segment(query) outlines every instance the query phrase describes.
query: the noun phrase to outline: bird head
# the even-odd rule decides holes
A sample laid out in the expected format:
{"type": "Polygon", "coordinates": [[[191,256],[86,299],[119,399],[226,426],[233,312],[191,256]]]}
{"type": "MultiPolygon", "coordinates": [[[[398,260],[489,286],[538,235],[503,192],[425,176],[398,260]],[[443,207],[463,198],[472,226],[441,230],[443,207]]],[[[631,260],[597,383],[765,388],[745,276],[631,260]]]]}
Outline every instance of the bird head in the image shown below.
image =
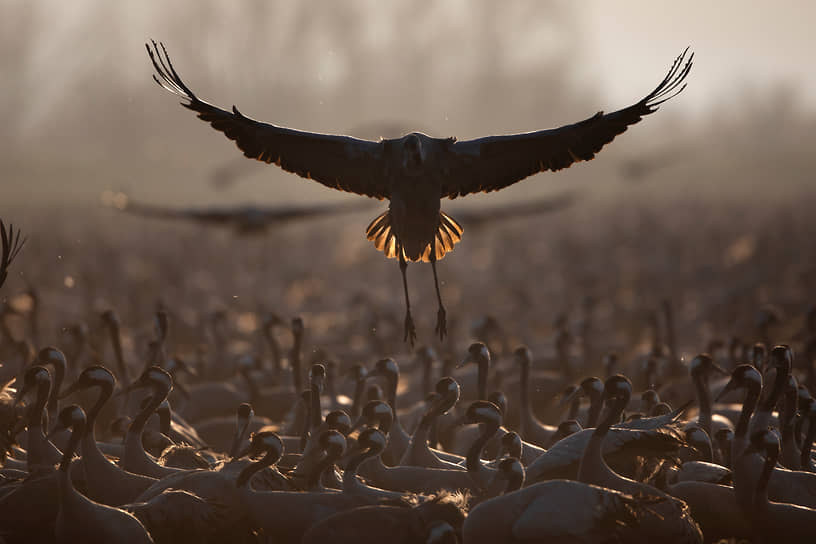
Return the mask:
{"type": "Polygon", "coordinates": [[[490,364],[490,354],[486,345],[481,342],[476,342],[470,345],[464,358],[457,366],[457,369],[472,363],[479,364],[490,364]]]}
{"type": "Polygon", "coordinates": [[[744,387],[750,390],[758,392],[761,390],[763,381],[760,372],[754,366],[747,364],[741,364],[736,367],[731,374],[731,378],[716,397],[714,402],[719,402],[725,395],[731,391],[744,387]]]}
{"type": "Polygon", "coordinates": [[[60,398],[64,398],[78,391],[81,391],[96,386],[110,386],[111,390],[115,386],[116,380],[110,371],[103,366],[99,365],[93,365],[83,370],[75,382],[60,394],[60,398]]]}
{"type": "Polygon", "coordinates": [[[425,158],[424,150],[421,139],[418,133],[412,133],[402,137],[402,147],[403,151],[402,160],[402,167],[408,170],[420,167],[423,163],[425,158]]]}

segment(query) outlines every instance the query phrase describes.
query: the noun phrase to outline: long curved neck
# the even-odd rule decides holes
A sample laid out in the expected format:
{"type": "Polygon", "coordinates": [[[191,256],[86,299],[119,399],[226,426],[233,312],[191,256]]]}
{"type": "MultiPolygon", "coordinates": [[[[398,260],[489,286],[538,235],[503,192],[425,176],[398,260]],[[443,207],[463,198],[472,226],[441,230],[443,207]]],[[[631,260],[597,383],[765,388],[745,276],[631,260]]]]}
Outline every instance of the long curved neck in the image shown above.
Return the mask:
{"type": "Polygon", "coordinates": [[[431,431],[437,419],[445,412],[453,406],[449,400],[443,398],[434,403],[426,412],[421,419],[411,439],[412,445],[416,444],[422,447],[428,447],[431,431]]]}
{"type": "Polygon", "coordinates": [[[343,473],[343,485],[344,489],[359,485],[359,482],[356,477],[359,468],[362,463],[369,459],[379,455],[381,452],[374,448],[367,448],[349,460],[343,473]]]}
{"type": "Polygon", "coordinates": [[[156,410],[166,397],[167,393],[154,390],[153,394],[146,406],[141,410],[133,420],[128,430],[128,434],[135,433],[140,436],[149,418],[156,410]]]}
{"type": "Polygon", "coordinates": [[[166,436],[170,436],[171,430],[172,412],[169,403],[163,407],[157,409],[157,414],[159,418],[160,432],[166,436]]]}
{"type": "Polygon", "coordinates": [[[485,358],[481,358],[478,363],[478,373],[477,377],[478,383],[478,390],[479,400],[487,400],[488,396],[487,391],[487,387],[489,367],[489,363],[485,358]]]}
{"type": "Polygon", "coordinates": [[[425,357],[423,360],[423,364],[422,391],[426,392],[430,391],[432,387],[431,383],[432,375],[432,366],[433,362],[430,357],[425,357]]]}
{"type": "Polygon", "coordinates": [[[360,415],[362,411],[362,400],[365,389],[366,384],[365,380],[361,379],[357,379],[355,385],[353,400],[351,410],[351,415],[352,419],[356,420],[360,415]]]}
{"type": "Polygon", "coordinates": [[[303,339],[303,335],[299,333],[295,335],[290,359],[290,363],[292,371],[293,381],[295,393],[298,393],[303,390],[301,366],[301,354],[303,339]]]}
{"type": "Polygon", "coordinates": [[[771,475],[777,461],[778,455],[769,454],[767,456],[758,480],[754,497],[754,507],[756,514],[767,510],[769,505],[768,490],[768,486],[771,475]]]}
{"type": "Polygon", "coordinates": [[[605,473],[610,474],[614,474],[608,466],[602,454],[602,448],[603,442],[609,431],[612,425],[618,421],[629,400],[630,399],[624,397],[616,399],[614,403],[610,406],[606,415],[600,422],[593,432],[591,437],[585,448],[579,465],[578,480],[584,483],[603,485],[603,482],[599,482],[597,476],[599,469],[605,473]]]}
{"type": "Polygon", "coordinates": [[[387,395],[387,400],[393,411],[395,421],[397,418],[397,392],[399,381],[399,375],[388,374],[387,381],[388,390],[387,395]]]}
{"type": "Polygon", "coordinates": [[[43,427],[44,424],[47,429],[48,427],[48,415],[45,409],[49,399],[51,386],[50,382],[43,382],[38,387],[34,404],[32,406],[30,412],[29,429],[38,429],[43,427]]]}
{"type": "Polygon", "coordinates": [[[245,443],[251,422],[251,418],[244,421],[240,421],[236,428],[236,432],[228,454],[231,460],[235,460],[241,448],[241,445],[245,443]]]}
{"type": "Polygon", "coordinates": [[[273,464],[278,461],[279,455],[277,452],[267,452],[267,454],[259,460],[249,464],[241,471],[236,479],[236,486],[240,488],[245,487],[251,490],[251,486],[249,486],[249,482],[254,474],[273,464]]]}
{"type": "Polygon", "coordinates": [[[601,394],[596,391],[590,394],[590,405],[588,414],[587,419],[587,428],[591,428],[596,426],[601,412],[602,405],[601,394]]]}
{"type": "Polygon", "coordinates": [[[780,396],[783,392],[786,386],[789,372],[788,373],[785,369],[778,366],[776,368],[776,374],[772,388],[770,393],[765,400],[761,403],[760,410],[770,413],[776,405],[780,396]]]}
{"type": "Polygon", "coordinates": [[[274,366],[276,373],[279,373],[282,369],[280,350],[280,346],[273,333],[271,325],[264,328],[263,335],[269,346],[272,356],[274,366]]]}
{"type": "Polygon", "coordinates": [[[57,361],[52,361],[51,363],[54,368],[54,375],[50,392],[48,399],[47,406],[49,414],[56,416],[58,411],[59,395],[60,389],[62,385],[66,371],[65,361],[57,358],[57,361]]]}
{"type": "Polygon", "coordinates": [[[316,429],[322,422],[322,412],[320,394],[319,388],[315,386],[312,386],[310,395],[309,414],[309,429],[316,429]]]}
{"type": "Polygon", "coordinates": [[[95,403],[87,414],[85,434],[95,441],[95,421],[104,406],[113,394],[113,384],[109,382],[98,382],[99,394],[95,403]]]}
{"type": "Polygon", "coordinates": [[[748,390],[744,399],[739,419],[735,431],[735,438],[738,437],[742,438],[747,436],[751,417],[758,404],[760,393],[760,389],[751,387],[748,390]]]}
{"type": "Polygon", "coordinates": [[[466,467],[469,472],[478,471],[481,467],[481,453],[485,446],[496,433],[500,427],[500,423],[496,421],[486,422],[481,424],[481,432],[479,436],[474,442],[469,449],[466,456],[466,467]]]}
{"type": "Polygon", "coordinates": [[[130,380],[124,360],[123,351],[121,341],[120,329],[117,323],[111,323],[109,326],[110,338],[116,361],[119,374],[119,377],[126,387],[130,384],[130,380]]]}
{"type": "Polygon", "coordinates": [[[307,482],[307,490],[318,489],[322,489],[321,478],[324,472],[328,469],[334,466],[334,464],[338,456],[335,454],[327,451],[325,457],[315,466],[313,471],[308,475],[307,482]]]}
{"type": "Polygon", "coordinates": [[[71,435],[64,451],[59,467],[59,472],[67,473],[69,469],[71,462],[73,456],[85,431],[86,423],[83,421],[79,421],[74,424],[71,435]]]}
{"type": "Polygon", "coordinates": [[[712,422],[712,408],[711,399],[708,386],[708,381],[706,373],[699,369],[692,376],[693,381],[698,398],[699,408],[698,424],[710,437],[712,422]]]}

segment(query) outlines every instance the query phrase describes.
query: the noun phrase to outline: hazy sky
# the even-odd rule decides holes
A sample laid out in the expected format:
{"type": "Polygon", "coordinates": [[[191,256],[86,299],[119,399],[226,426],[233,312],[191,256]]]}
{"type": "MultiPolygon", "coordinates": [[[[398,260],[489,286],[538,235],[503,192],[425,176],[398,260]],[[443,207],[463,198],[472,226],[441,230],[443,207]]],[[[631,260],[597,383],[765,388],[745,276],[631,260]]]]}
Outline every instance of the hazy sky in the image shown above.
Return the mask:
{"type": "Polygon", "coordinates": [[[816,48],[813,25],[816,20],[816,2],[806,0],[785,2],[720,0],[712,1],[693,0],[684,2],[617,0],[586,0],[574,4],[580,10],[587,55],[583,69],[600,77],[607,94],[616,104],[626,104],[632,97],[632,81],[652,73],[688,44],[696,53],[694,70],[689,84],[688,97],[672,107],[688,108],[698,112],[713,104],[727,103],[729,98],[741,93],[742,89],[760,91],[779,84],[800,85],[802,102],[811,110],[816,109],[816,72],[813,68],[813,53],[816,48]]]}

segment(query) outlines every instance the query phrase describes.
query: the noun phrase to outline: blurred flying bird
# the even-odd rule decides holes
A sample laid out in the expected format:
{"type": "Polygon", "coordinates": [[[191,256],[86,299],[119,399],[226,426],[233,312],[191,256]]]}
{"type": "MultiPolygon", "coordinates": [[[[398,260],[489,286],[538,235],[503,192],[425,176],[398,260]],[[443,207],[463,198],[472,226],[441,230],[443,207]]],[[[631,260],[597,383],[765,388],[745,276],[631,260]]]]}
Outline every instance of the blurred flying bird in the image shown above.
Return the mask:
{"type": "Polygon", "coordinates": [[[1,288],[7,278],[9,267],[27,241],[26,237],[21,240],[21,233],[19,229],[15,232],[13,224],[9,223],[8,230],[0,218],[0,239],[2,243],[2,253],[0,253],[0,286],[1,288]]]}
{"type": "Polygon", "coordinates": [[[178,208],[141,203],[129,198],[120,198],[115,200],[113,207],[134,214],[149,217],[189,220],[204,224],[231,227],[237,234],[246,235],[260,234],[275,226],[317,217],[355,212],[370,207],[366,205],[334,205],[260,207],[250,205],[234,207],[178,208]]]}
{"type": "Polygon", "coordinates": [[[684,81],[692,65],[693,53],[686,58],[688,49],[676,58],[668,73],[652,92],[631,106],[608,114],[600,112],[585,120],[558,128],[511,135],[491,136],[465,141],[454,138],[435,138],[416,132],[394,139],[383,139],[377,142],[347,136],[312,133],[268,124],[246,117],[234,105],[231,111],[221,109],[199,99],[184,83],[174,68],[164,46],[154,43],[145,45],[156,72],[153,77],[159,85],[185,100],[182,104],[236,143],[246,157],[278,165],[284,170],[318,182],[331,188],[389,201],[389,208],[371,222],[367,229],[367,237],[389,258],[398,258],[402,277],[406,306],[403,338],[413,345],[416,333],[410,310],[406,275],[407,261],[431,262],[438,303],[436,331],[442,340],[446,334],[446,315],[438,285],[436,263],[460,241],[463,230],[459,223],[440,209],[440,199],[499,190],[544,170],[558,171],[580,161],[591,160],[604,146],[685,88],[684,81]]]}
{"type": "Polygon", "coordinates": [[[542,198],[535,200],[475,209],[456,209],[455,213],[459,220],[469,227],[480,228],[498,221],[519,218],[558,211],[571,207],[578,199],[578,195],[574,193],[566,193],[555,196],[542,198]]]}

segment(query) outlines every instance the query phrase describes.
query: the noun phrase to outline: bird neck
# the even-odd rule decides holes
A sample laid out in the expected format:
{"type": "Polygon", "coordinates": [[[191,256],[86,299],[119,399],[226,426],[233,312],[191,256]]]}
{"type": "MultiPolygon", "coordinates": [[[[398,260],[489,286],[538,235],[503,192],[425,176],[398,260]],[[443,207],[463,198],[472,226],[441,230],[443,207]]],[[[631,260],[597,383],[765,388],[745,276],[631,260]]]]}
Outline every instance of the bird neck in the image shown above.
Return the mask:
{"type": "Polygon", "coordinates": [[[355,419],[359,417],[362,411],[362,403],[363,395],[365,391],[366,383],[364,379],[357,379],[355,383],[355,387],[352,404],[351,411],[351,417],[355,419]]]}
{"type": "Polygon", "coordinates": [[[478,364],[478,370],[477,379],[479,400],[487,400],[487,387],[489,367],[489,363],[485,358],[480,358],[478,364]]]}
{"type": "Polygon", "coordinates": [[[278,452],[269,451],[260,460],[253,462],[248,465],[241,471],[236,479],[236,486],[240,488],[245,488],[251,490],[251,486],[249,482],[254,474],[276,463],[280,456],[278,452]]]}
{"type": "Polygon", "coordinates": [[[522,486],[524,482],[524,476],[523,472],[511,472],[507,477],[507,481],[505,489],[503,494],[507,494],[519,490],[522,486]]]}
{"type": "Polygon", "coordinates": [[[699,369],[693,373],[692,378],[698,398],[699,408],[698,424],[710,437],[712,422],[712,407],[708,384],[707,373],[699,369]]]}
{"type": "Polygon", "coordinates": [[[156,410],[166,397],[166,393],[163,394],[156,389],[154,389],[153,394],[146,405],[137,415],[132,421],[128,430],[128,434],[134,433],[140,436],[149,418],[156,410]]]}
{"type": "Polygon", "coordinates": [[[121,381],[127,387],[130,383],[130,379],[127,373],[127,368],[124,359],[119,326],[114,323],[114,324],[109,325],[110,338],[114,353],[121,381]]]}
{"type": "Polygon", "coordinates": [[[263,335],[270,349],[275,370],[276,373],[280,373],[282,369],[280,349],[280,345],[274,335],[271,326],[263,327],[263,335]]]}
{"type": "Polygon", "coordinates": [[[320,426],[322,422],[322,409],[321,405],[320,392],[318,387],[314,386],[311,388],[309,410],[309,428],[314,429],[320,426]]]}
{"type": "Polygon", "coordinates": [[[768,454],[763,465],[756,487],[754,498],[754,513],[759,514],[767,510],[769,503],[768,490],[768,486],[772,472],[777,463],[778,455],[768,454]]]}
{"type": "Polygon", "coordinates": [[[296,334],[291,352],[290,361],[292,372],[294,388],[296,394],[303,390],[302,382],[301,361],[301,354],[303,338],[302,334],[296,334]]]}
{"type": "Polygon", "coordinates": [[[749,387],[743,402],[743,404],[735,431],[735,437],[746,437],[748,432],[751,417],[758,404],[760,393],[760,389],[753,387],[749,387]]]}
{"type": "Polygon", "coordinates": [[[776,373],[771,392],[761,404],[761,410],[769,413],[772,412],[777,403],[779,398],[784,391],[787,384],[789,369],[787,371],[784,367],[776,366],[776,373]]]}
{"type": "Polygon", "coordinates": [[[87,414],[85,434],[90,436],[95,442],[95,421],[104,406],[113,394],[113,384],[109,382],[99,382],[99,393],[95,403],[87,414]]]}
{"type": "Polygon", "coordinates": [[[66,371],[65,360],[58,358],[51,362],[51,363],[54,368],[54,376],[47,403],[48,413],[55,417],[58,412],[59,394],[61,386],[63,382],[66,371]]]}
{"type": "Polygon", "coordinates": [[[246,441],[248,432],[250,427],[251,419],[249,418],[244,421],[240,421],[236,428],[236,432],[229,450],[229,457],[231,460],[235,460],[242,446],[246,441]]]}
{"type": "Polygon", "coordinates": [[[590,405],[587,417],[587,428],[591,428],[596,426],[601,413],[602,405],[601,394],[594,390],[590,395],[590,405]]]}
{"type": "Polygon", "coordinates": [[[33,403],[29,412],[29,429],[43,428],[48,429],[48,413],[46,409],[50,394],[51,382],[44,382],[39,385],[36,393],[35,402],[33,403]]]}
{"type": "Polygon", "coordinates": [[[350,459],[345,468],[343,475],[343,485],[344,491],[360,485],[357,479],[357,472],[362,463],[369,459],[379,455],[381,452],[374,448],[367,448],[362,451],[350,459]]]}
{"type": "Polygon", "coordinates": [[[494,421],[480,423],[481,433],[468,450],[466,457],[466,467],[469,472],[474,472],[482,469],[481,460],[481,454],[485,446],[496,433],[500,426],[500,422],[494,421]]]}
{"type": "Polygon", "coordinates": [[[86,421],[79,421],[74,423],[69,440],[63,452],[62,458],[59,467],[59,471],[66,474],[68,473],[72,458],[79,444],[81,438],[85,431],[86,421]]]}
{"type": "Polygon", "coordinates": [[[613,424],[618,421],[629,400],[628,398],[624,397],[615,399],[608,409],[606,415],[600,422],[593,432],[591,437],[585,448],[579,465],[578,480],[584,483],[603,485],[596,479],[596,471],[600,468],[603,472],[612,473],[602,454],[602,448],[603,442],[613,424]]]}

